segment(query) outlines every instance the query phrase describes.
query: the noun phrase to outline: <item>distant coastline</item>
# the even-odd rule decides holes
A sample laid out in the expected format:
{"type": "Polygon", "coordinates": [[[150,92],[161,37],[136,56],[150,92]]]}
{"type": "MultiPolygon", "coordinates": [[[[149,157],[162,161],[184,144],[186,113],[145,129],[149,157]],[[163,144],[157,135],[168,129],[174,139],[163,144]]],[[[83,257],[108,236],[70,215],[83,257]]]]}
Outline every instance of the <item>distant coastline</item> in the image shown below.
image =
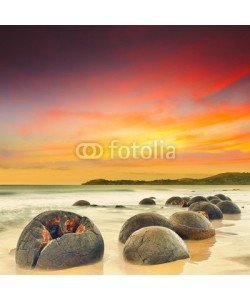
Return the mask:
{"type": "Polygon", "coordinates": [[[228,173],[223,173],[208,177],[199,179],[188,178],[174,179],[161,179],[148,181],[144,180],[117,180],[97,179],[91,180],[81,184],[84,185],[250,185],[250,172],[244,172],[243,173],[237,172],[230,172],[228,173]]]}

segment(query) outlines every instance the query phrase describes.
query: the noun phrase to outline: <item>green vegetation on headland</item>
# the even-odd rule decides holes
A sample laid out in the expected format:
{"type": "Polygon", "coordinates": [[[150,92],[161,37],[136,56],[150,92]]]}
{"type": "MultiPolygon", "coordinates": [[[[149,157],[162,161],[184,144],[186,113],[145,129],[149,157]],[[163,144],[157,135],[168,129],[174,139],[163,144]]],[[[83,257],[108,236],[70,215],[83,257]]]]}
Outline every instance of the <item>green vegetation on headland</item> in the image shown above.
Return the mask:
{"type": "Polygon", "coordinates": [[[224,173],[204,178],[200,179],[185,178],[179,179],[164,179],[148,181],[142,180],[115,180],[97,179],[88,181],[81,185],[250,185],[250,173],[246,172],[241,173],[237,172],[224,173]]]}

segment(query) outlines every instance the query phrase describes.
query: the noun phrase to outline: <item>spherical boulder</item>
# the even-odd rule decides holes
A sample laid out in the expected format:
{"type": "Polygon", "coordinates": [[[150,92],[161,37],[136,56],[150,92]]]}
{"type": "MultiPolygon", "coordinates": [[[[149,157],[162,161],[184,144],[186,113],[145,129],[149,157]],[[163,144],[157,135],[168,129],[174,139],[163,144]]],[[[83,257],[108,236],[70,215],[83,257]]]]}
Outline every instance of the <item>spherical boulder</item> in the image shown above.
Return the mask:
{"type": "Polygon", "coordinates": [[[223,194],[217,194],[214,196],[216,196],[222,200],[224,201],[228,200],[228,197],[223,194]]]}
{"type": "Polygon", "coordinates": [[[122,208],[127,208],[123,205],[116,205],[115,208],[117,208],[121,209],[122,208]]]}
{"type": "Polygon", "coordinates": [[[203,201],[208,202],[209,200],[208,199],[202,196],[196,196],[192,198],[191,199],[189,202],[189,206],[194,203],[197,202],[205,202],[203,201]]]}
{"type": "Polygon", "coordinates": [[[88,206],[91,204],[86,200],[79,200],[72,205],[74,206],[88,206]]]}
{"type": "Polygon", "coordinates": [[[170,197],[165,203],[165,205],[170,205],[168,204],[173,205],[180,205],[182,201],[182,198],[178,196],[172,196],[174,197],[170,197]]]}
{"type": "Polygon", "coordinates": [[[142,199],[139,203],[141,205],[155,205],[156,204],[154,200],[150,198],[146,198],[142,199]]]}
{"type": "Polygon", "coordinates": [[[234,202],[230,201],[223,201],[221,202],[216,204],[220,209],[223,213],[228,214],[237,214],[241,213],[241,210],[240,209],[234,202]]]}
{"type": "Polygon", "coordinates": [[[170,216],[169,220],[174,227],[175,231],[183,238],[188,239],[196,239],[194,240],[205,239],[211,237],[215,235],[215,230],[209,220],[204,216],[203,215],[196,212],[188,211],[184,211],[186,212],[177,212],[170,216]]]}
{"type": "Polygon", "coordinates": [[[184,242],[175,232],[170,229],[159,226],[150,226],[148,227],[142,228],[134,232],[128,239],[125,244],[123,254],[126,259],[136,264],[152,265],[165,263],[188,258],[190,257],[187,247],[184,242]]]}
{"type": "Polygon", "coordinates": [[[182,197],[182,200],[180,204],[181,207],[188,207],[189,205],[189,203],[191,199],[190,197],[182,197]]]}
{"type": "Polygon", "coordinates": [[[210,203],[217,205],[216,204],[223,201],[224,200],[219,199],[213,199],[209,201],[211,202],[210,203]]]}
{"type": "Polygon", "coordinates": [[[56,210],[44,212],[35,217],[24,229],[19,238],[16,250],[16,262],[19,267],[31,269],[37,267],[45,269],[61,269],[92,263],[98,260],[103,256],[104,248],[104,243],[101,233],[91,220],[87,218],[71,212],[56,210]]]}
{"type": "Polygon", "coordinates": [[[221,200],[219,197],[215,196],[207,196],[206,198],[210,201],[215,199],[220,200],[221,200]]]}
{"type": "Polygon", "coordinates": [[[210,202],[194,202],[189,208],[190,211],[198,212],[199,211],[203,211],[207,213],[209,219],[221,219],[223,218],[223,214],[221,210],[215,205],[210,202]]]}
{"type": "Polygon", "coordinates": [[[119,241],[123,243],[127,242],[126,241],[132,233],[144,227],[153,226],[160,226],[168,228],[173,230],[174,229],[172,225],[168,220],[168,219],[161,215],[157,213],[151,212],[147,212],[145,213],[140,213],[129,218],[123,225],[120,231],[119,236],[119,241]]]}

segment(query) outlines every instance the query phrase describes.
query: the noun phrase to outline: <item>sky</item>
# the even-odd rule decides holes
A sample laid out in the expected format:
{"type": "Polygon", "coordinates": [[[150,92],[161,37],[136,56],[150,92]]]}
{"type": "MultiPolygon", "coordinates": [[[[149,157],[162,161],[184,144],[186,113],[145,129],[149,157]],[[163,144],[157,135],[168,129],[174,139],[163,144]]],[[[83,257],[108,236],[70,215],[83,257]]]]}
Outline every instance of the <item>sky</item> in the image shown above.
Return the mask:
{"type": "MultiPolygon", "coordinates": [[[[247,172],[250,168],[250,26],[167,26],[0,26],[0,184],[79,184],[88,180],[100,178],[113,179],[141,179],[145,180],[188,177],[199,178],[225,172],[247,172]],[[84,153],[76,147],[83,143],[95,143],[102,147],[104,154],[95,159],[88,159],[78,155],[84,153]],[[133,143],[137,145],[136,156],[131,149],[133,143]],[[166,156],[170,146],[175,155],[166,156]],[[115,146],[111,152],[110,146],[112,141],[115,146]]],[[[90,155],[91,149],[84,151],[90,155]]]]}

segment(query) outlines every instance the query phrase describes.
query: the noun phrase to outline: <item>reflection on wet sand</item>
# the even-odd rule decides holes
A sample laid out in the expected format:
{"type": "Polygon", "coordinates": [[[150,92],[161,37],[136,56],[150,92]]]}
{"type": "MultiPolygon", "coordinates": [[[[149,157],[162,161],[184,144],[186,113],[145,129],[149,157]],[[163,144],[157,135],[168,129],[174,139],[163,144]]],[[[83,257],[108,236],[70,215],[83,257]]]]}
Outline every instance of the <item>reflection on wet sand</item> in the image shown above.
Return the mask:
{"type": "Polygon", "coordinates": [[[223,219],[217,219],[209,221],[211,222],[215,229],[225,226],[225,224],[223,224],[223,219]]]}
{"type": "Polygon", "coordinates": [[[236,262],[237,262],[244,265],[245,266],[246,266],[250,267],[250,255],[246,255],[248,256],[233,257],[228,258],[228,259],[233,261],[236,262]]]}
{"type": "Polygon", "coordinates": [[[230,232],[226,232],[218,230],[217,231],[216,233],[221,235],[225,235],[223,236],[228,235],[237,235],[237,233],[230,232]]]}
{"type": "Polygon", "coordinates": [[[226,220],[241,220],[241,214],[223,214],[223,219],[226,220]]]}
{"type": "Polygon", "coordinates": [[[186,259],[184,260],[180,260],[172,262],[162,264],[154,265],[135,265],[124,260],[122,265],[123,271],[125,274],[138,275],[178,275],[182,273],[185,265],[189,260],[190,259],[186,259]]]}
{"type": "Polygon", "coordinates": [[[217,241],[216,240],[215,236],[208,239],[202,240],[185,240],[185,242],[190,252],[190,262],[193,263],[194,263],[206,260],[210,257],[211,253],[211,249],[215,243],[217,241]]]}
{"type": "Polygon", "coordinates": [[[16,273],[20,275],[102,275],[103,273],[103,260],[100,261],[94,264],[87,265],[71,268],[60,270],[50,271],[52,270],[43,270],[39,269],[29,270],[22,269],[17,267],[16,269],[16,273]]]}
{"type": "MultiPolygon", "coordinates": [[[[235,223],[226,223],[222,221],[224,220],[211,220],[211,222],[213,225],[215,229],[223,227],[229,227],[234,226],[237,224],[235,223]]],[[[225,219],[224,221],[233,220],[231,219],[225,219]]]]}
{"type": "Polygon", "coordinates": [[[241,219],[241,215],[237,214],[233,215],[234,214],[224,214],[222,220],[213,220],[211,221],[213,225],[216,230],[216,234],[218,238],[218,236],[238,235],[238,233],[232,232],[227,231],[227,229],[225,228],[232,227],[232,230],[237,225],[237,220],[239,220],[241,219]],[[235,220],[236,222],[228,223],[228,221],[233,221],[235,220]],[[224,231],[223,229],[224,227],[226,231],[224,231]]]}

